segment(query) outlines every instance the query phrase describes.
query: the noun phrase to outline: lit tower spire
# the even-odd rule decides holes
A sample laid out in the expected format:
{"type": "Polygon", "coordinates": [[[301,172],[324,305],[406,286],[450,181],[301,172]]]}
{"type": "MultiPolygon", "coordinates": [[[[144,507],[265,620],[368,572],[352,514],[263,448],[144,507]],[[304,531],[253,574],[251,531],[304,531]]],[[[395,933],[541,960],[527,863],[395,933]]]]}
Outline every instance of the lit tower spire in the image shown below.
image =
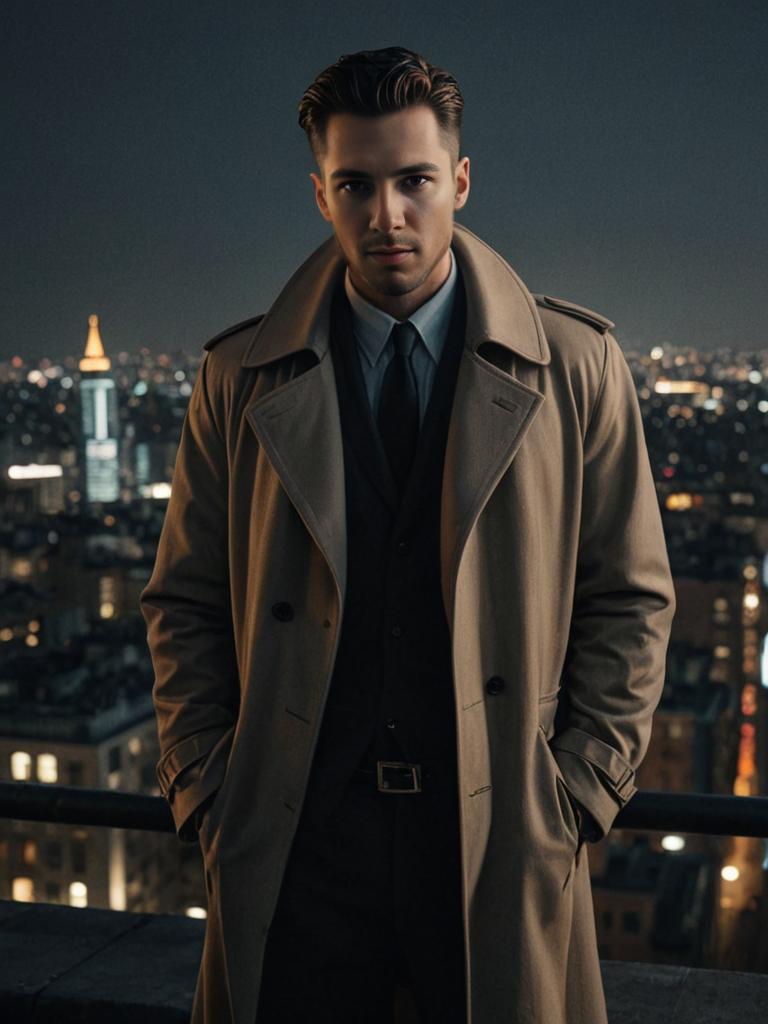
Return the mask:
{"type": "Polygon", "coordinates": [[[99,329],[98,315],[92,314],[89,318],[89,329],[83,358],[79,361],[79,370],[84,371],[110,370],[111,365],[109,358],[105,356],[99,329]]]}

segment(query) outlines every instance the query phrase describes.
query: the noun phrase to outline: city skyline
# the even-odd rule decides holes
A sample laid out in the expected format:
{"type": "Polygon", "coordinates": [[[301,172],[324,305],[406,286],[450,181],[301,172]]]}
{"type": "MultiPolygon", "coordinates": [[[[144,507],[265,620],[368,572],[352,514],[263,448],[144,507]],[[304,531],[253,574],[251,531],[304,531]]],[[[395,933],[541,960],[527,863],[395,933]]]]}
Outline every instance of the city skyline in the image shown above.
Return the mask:
{"type": "MultiPolygon", "coordinates": [[[[2,496],[4,586],[0,587],[0,643],[5,661],[0,693],[5,725],[0,732],[0,784],[114,790],[157,797],[159,749],[151,700],[153,673],[137,601],[155,558],[183,420],[197,366],[192,354],[115,356],[94,317],[83,341],[78,375],[15,367],[0,383],[10,419],[1,441],[7,474],[2,496]],[[101,489],[118,471],[121,485],[116,501],[105,500],[101,489]],[[104,446],[114,439],[118,464],[104,446]],[[112,398],[117,397],[119,417],[110,417],[112,398]]],[[[755,797],[765,793],[765,699],[768,677],[765,588],[768,580],[768,471],[764,441],[768,396],[765,373],[702,352],[679,356],[663,351],[628,360],[637,388],[678,602],[650,746],[636,779],[640,793],[755,797]]],[[[766,841],[755,835],[710,835],[703,829],[637,827],[622,823],[589,851],[600,959],[766,972],[768,951],[759,929],[766,866],[766,841]]],[[[197,848],[168,834],[24,819],[0,821],[0,898],[15,903],[205,917],[207,901],[197,848]]]]}

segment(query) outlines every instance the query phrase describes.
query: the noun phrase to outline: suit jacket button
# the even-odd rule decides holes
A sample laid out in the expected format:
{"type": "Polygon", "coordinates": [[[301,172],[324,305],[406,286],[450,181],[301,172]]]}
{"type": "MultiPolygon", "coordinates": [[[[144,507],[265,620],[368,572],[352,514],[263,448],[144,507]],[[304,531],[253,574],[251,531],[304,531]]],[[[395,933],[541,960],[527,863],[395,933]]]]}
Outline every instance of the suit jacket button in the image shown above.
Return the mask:
{"type": "Polygon", "coordinates": [[[294,615],[294,611],[292,606],[289,602],[281,601],[276,603],[272,607],[272,613],[279,621],[290,621],[294,615]]]}
{"type": "Polygon", "coordinates": [[[499,676],[493,676],[486,682],[486,689],[487,693],[492,695],[497,694],[503,691],[505,687],[505,682],[503,678],[499,676]]]}

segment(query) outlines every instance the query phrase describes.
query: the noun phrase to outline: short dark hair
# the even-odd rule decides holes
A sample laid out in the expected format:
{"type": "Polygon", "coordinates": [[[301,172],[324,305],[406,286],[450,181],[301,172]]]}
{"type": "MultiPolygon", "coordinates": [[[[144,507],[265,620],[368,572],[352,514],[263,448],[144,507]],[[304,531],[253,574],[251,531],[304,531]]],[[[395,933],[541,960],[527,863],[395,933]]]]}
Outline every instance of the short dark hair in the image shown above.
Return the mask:
{"type": "Polygon", "coordinates": [[[376,116],[419,104],[429,105],[436,115],[442,145],[450,153],[451,173],[455,172],[459,157],[461,125],[464,101],[457,80],[443,69],[432,65],[419,53],[400,47],[389,47],[342,55],[336,62],[321,72],[305,92],[299,104],[298,124],[306,133],[313,156],[319,167],[327,154],[327,120],[334,113],[351,113],[360,116],[376,116]]]}

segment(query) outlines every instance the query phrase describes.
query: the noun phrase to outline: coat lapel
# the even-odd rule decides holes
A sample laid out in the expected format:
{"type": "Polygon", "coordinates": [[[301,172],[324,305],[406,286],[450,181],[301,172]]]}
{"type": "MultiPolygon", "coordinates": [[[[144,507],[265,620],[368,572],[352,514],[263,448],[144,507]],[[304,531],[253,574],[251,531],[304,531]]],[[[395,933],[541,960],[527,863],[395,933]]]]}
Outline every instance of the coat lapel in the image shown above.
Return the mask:
{"type": "Polygon", "coordinates": [[[465,347],[458,375],[446,446],[441,499],[441,560],[443,597],[448,621],[452,623],[456,581],[464,547],[478,517],[499,480],[511,462],[544,398],[542,393],[510,377],[505,378],[474,352],[465,347]]]}
{"type": "MultiPolygon", "coordinates": [[[[456,580],[464,547],[479,514],[516,453],[545,396],[513,375],[515,355],[542,366],[550,362],[550,352],[533,297],[504,259],[469,230],[455,222],[452,246],[463,275],[467,300],[467,329],[448,428],[441,498],[441,563],[443,595],[448,622],[452,622],[456,580]]],[[[335,375],[329,347],[330,302],[346,262],[334,236],[318,247],[294,274],[258,326],[241,362],[244,367],[260,367],[308,349],[315,353],[318,362],[247,406],[244,412],[289,497],[327,561],[335,579],[342,608],[346,591],[346,524],[343,446],[335,375]]]]}
{"type": "Polygon", "coordinates": [[[248,406],[245,415],[267,454],[285,490],[326,560],[334,576],[342,606],[346,588],[346,520],[344,466],[339,411],[332,359],[325,358],[305,372],[248,406]]]}

